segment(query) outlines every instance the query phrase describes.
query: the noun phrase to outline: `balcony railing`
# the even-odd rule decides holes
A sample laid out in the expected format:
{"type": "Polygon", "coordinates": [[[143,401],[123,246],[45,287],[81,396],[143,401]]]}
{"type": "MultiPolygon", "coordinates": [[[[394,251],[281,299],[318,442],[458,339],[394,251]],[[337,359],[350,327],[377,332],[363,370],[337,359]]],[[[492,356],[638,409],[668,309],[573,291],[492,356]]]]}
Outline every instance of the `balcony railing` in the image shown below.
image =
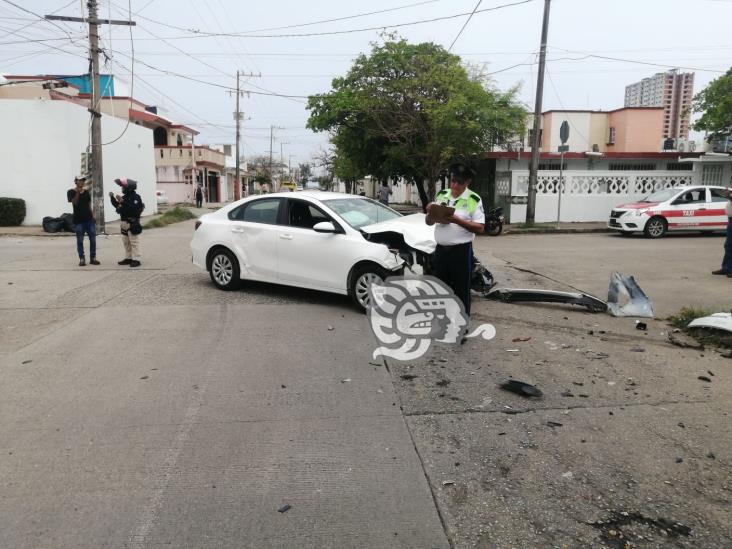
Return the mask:
{"type": "Polygon", "coordinates": [[[181,146],[155,146],[155,153],[156,165],[161,166],[189,166],[203,162],[214,164],[223,168],[225,164],[225,155],[218,151],[204,147],[192,147],[189,145],[181,146]]]}

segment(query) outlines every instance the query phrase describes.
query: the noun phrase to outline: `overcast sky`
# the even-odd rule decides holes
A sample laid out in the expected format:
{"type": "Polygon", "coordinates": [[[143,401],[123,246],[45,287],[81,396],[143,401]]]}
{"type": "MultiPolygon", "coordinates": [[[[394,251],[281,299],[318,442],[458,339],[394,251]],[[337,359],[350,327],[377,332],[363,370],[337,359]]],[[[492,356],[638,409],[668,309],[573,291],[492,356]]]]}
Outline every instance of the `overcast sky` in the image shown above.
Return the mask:
{"type": "MultiPolygon", "coordinates": [[[[233,114],[235,102],[225,88],[235,86],[236,69],[257,76],[244,78],[244,90],[300,96],[329,91],[332,78],[346,73],[355,54],[369,51],[381,30],[339,33],[372,28],[391,30],[412,42],[432,41],[449,47],[469,17],[450,17],[473,11],[478,0],[371,0],[367,2],[346,2],[333,0],[245,2],[233,0],[131,0],[135,57],[134,80],[130,74],[132,49],[128,27],[102,27],[103,46],[112,58],[103,71],[115,74],[118,95],[126,95],[132,86],[135,98],[160,108],[159,112],[177,123],[186,123],[199,130],[198,143],[234,143],[235,137],[233,114]],[[247,36],[208,36],[204,34],[243,34],[247,36]]],[[[675,66],[696,73],[695,92],[726,71],[732,62],[732,0],[553,0],[549,27],[548,74],[545,85],[543,109],[611,109],[623,106],[625,85],[675,66]],[[591,57],[587,54],[623,59],[619,61],[591,57]]],[[[483,0],[451,50],[470,63],[486,64],[500,89],[520,85],[520,100],[533,109],[543,0],[483,0]],[[479,11],[511,3],[518,4],[491,11],[479,11]]],[[[86,0],[0,0],[0,74],[79,74],[88,71],[85,25],[43,22],[20,7],[38,14],[81,16],[86,0]]],[[[316,150],[327,145],[327,136],[305,130],[307,115],[303,99],[251,94],[240,100],[247,118],[243,125],[243,155],[269,154],[270,126],[276,126],[274,154],[294,163],[308,161],[316,150]]],[[[128,0],[99,0],[101,17],[127,19],[128,0]]]]}

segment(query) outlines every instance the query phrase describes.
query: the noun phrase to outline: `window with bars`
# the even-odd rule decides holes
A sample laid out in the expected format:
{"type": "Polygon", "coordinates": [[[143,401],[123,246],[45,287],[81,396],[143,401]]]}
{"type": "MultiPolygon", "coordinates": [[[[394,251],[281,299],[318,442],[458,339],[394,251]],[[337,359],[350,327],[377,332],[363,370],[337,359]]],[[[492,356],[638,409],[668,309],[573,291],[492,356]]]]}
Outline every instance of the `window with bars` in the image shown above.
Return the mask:
{"type": "Polygon", "coordinates": [[[614,127],[609,127],[608,140],[607,144],[612,145],[610,144],[615,144],[616,134],[616,128],[614,127]]]}
{"type": "Polygon", "coordinates": [[[636,164],[626,163],[610,163],[609,170],[614,171],[649,171],[656,170],[656,163],[640,163],[636,164]]]}
{"type": "Polygon", "coordinates": [[[666,166],[666,170],[671,171],[693,171],[693,163],[668,162],[666,166]]]}

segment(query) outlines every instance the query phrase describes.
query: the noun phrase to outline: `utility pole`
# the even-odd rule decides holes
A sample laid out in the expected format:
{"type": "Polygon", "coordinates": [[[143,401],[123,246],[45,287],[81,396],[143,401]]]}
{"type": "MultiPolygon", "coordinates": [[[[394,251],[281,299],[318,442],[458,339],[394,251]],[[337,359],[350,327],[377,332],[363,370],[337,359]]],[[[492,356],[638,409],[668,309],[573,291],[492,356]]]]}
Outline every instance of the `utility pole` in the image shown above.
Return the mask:
{"type": "Polygon", "coordinates": [[[91,90],[91,102],[89,110],[92,116],[91,127],[91,159],[92,201],[94,214],[97,224],[97,232],[105,234],[104,201],[101,122],[100,99],[99,57],[98,36],[98,26],[102,24],[132,26],[137,24],[132,21],[103,19],[98,19],[97,0],[88,0],[87,4],[89,17],[84,18],[49,15],[44,16],[45,20],[55,20],[88,23],[89,27],[90,82],[91,90]]]}
{"type": "Polygon", "coordinates": [[[241,188],[240,165],[240,121],[241,117],[240,108],[240,71],[237,69],[236,82],[237,80],[236,99],[236,165],[235,174],[236,186],[234,192],[236,198],[237,195],[241,196],[242,189],[241,188]]]}
{"type": "Polygon", "coordinates": [[[534,114],[533,131],[531,147],[531,157],[529,173],[528,201],[526,215],[526,224],[533,224],[535,220],[537,176],[539,156],[539,151],[541,142],[540,133],[543,90],[548,29],[550,8],[551,0],[545,0],[541,39],[539,63],[534,114]]]}

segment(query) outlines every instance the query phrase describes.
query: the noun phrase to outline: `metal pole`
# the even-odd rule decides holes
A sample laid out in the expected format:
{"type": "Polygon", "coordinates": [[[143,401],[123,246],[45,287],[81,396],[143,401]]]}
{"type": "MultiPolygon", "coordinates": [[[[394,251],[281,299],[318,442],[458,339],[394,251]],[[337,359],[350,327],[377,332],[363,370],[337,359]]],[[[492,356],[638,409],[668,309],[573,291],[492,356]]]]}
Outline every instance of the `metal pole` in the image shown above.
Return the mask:
{"type": "Polygon", "coordinates": [[[558,229],[559,227],[561,215],[561,203],[563,191],[563,165],[564,151],[562,151],[560,157],[560,174],[559,178],[558,201],[558,208],[556,228],[558,229]]]}
{"type": "Polygon", "coordinates": [[[236,169],[235,174],[236,186],[234,190],[234,198],[241,197],[242,190],[241,188],[240,165],[240,120],[241,116],[240,111],[240,72],[238,69],[236,77],[237,81],[236,102],[236,169]]]}
{"type": "Polygon", "coordinates": [[[271,125],[270,139],[269,170],[270,180],[272,180],[272,156],[273,150],[272,152],[273,146],[273,131],[274,127],[275,126],[271,125]]]}
{"type": "Polygon", "coordinates": [[[97,8],[97,0],[88,0],[89,18],[89,43],[91,63],[90,83],[91,87],[91,100],[90,111],[92,116],[91,127],[91,150],[92,160],[91,164],[92,188],[92,201],[94,214],[97,225],[97,232],[105,234],[104,201],[102,152],[101,118],[100,103],[99,62],[97,8]]]}
{"type": "Polygon", "coordinates": [[[545,67],[546,52],[550,7],[551,0],[545,0],[544,13],[542,29],[536,96],[534,112],[534,117],[531,158],[529,173],[529,179],[528,200],[526,218],[526,223],[533,224],[535,219],[536,195],[537,176],[539,155],[540,139],[540,127],[542,104],[545,67]]]}

